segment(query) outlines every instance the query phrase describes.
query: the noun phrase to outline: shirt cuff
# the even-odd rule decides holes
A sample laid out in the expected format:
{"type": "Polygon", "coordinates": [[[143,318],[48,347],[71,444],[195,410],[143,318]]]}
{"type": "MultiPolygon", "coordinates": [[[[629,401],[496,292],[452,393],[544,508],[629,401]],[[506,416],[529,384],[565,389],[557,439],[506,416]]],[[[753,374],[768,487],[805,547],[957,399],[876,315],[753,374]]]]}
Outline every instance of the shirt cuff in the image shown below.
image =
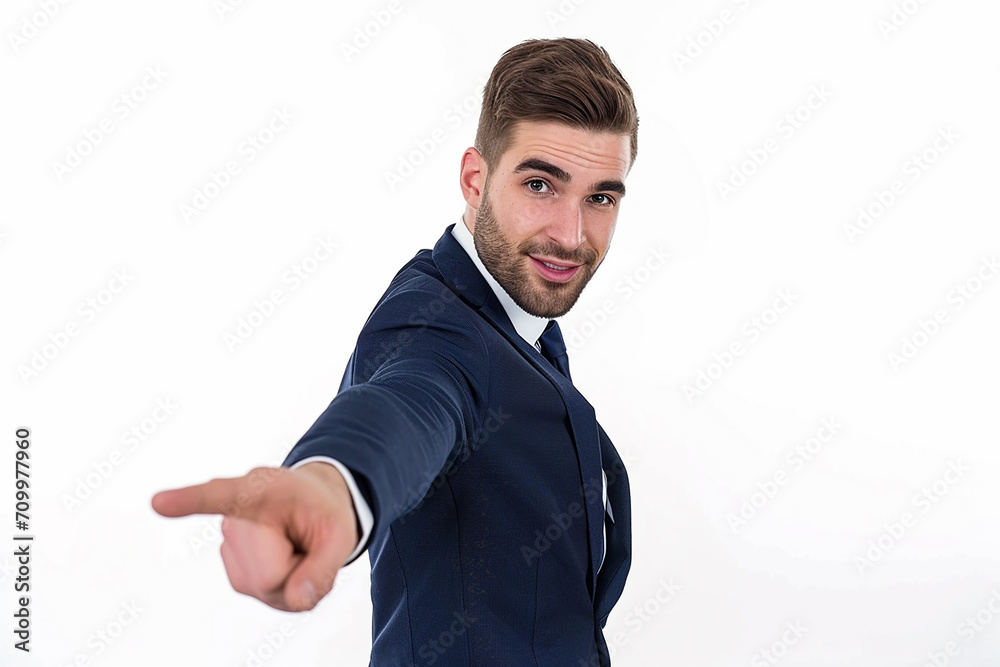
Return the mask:
{"type": "Polygon", "coordinates": [[[322,461],[333,465],[343,476],[349,489],[352,499],[356,516],[361,529],[361,537],[353,552],[347,558],[343,564],[346,565],[355,559],[364,549],[374,524],[374,519],[370,508],[363,496],[351,472],[338,460],[325,456],[318,455],[305,458],[291,465],[288,469],[295,469],[309,462],[322,461]]]}
{"type": "Polygon", "coordinates": [[[612,522],[613,523],[615,522],[610,503],[610,500],[607,495],[607,477],[605,472],[602,468],[602,493],[607,514],[612,522]]]}

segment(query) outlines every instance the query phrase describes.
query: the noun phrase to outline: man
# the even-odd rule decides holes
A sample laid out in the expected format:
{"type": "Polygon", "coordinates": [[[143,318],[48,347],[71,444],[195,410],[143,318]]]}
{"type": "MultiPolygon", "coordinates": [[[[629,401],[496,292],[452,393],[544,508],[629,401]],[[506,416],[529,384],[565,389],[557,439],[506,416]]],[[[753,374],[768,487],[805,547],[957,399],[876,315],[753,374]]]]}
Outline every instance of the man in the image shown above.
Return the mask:
{"type": "Polygon", "coordinates": [[[569,311],[607,254],[637,146],[638,119],[630,88],[604,49],[585,39],[526,41],[503,54],[486,85],[475,146],[461,156],[460,186],[467,205],[462,220],[448,226],[432,250],[421,250],[396,275],[362,329],[336,397],[277,469],[256,468],[247,475],[159,493],[152,504],[160,514],[224,513],[222,556],[233,588],[285,611],[311,609],[332,587],[336,571],[368,550],[372,568],[373,665],[610,665],[602,629],[623,588],[630,565],[630,495],[625,467],[590,405],[572,384],[565,346],[555,319],[569,311]]]}

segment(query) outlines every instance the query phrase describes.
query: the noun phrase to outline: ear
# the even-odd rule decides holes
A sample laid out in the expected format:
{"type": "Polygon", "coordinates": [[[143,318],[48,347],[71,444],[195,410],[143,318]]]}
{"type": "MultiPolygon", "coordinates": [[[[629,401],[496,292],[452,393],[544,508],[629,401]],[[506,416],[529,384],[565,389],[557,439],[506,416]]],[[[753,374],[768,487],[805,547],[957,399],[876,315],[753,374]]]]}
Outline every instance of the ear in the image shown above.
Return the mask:
{"type": "Polygon", "coordinates": [[[463,153],[460,170],[460,187],[468,207],[477,211],[482,201],[488,168],[485,160],[475,147],[470,147],[463,153]]]}

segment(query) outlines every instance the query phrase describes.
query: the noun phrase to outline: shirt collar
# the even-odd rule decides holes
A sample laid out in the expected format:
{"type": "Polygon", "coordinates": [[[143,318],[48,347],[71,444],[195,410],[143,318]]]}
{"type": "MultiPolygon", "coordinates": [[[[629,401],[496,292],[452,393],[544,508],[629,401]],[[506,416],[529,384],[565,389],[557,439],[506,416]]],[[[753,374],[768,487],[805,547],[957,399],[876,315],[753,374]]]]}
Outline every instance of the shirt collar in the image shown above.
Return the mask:
{"type": "Polygon", "coordinates": [[[453,227],[452,234],[465,250],[496,295],[518,334],[529,344],[534,346],[548,324],[549,319],[535,316],[529,313],[519,306],[489,272],[482,262],[475,247],[473,235],[465,225],[464,219],[460,219],[453,227]]]}

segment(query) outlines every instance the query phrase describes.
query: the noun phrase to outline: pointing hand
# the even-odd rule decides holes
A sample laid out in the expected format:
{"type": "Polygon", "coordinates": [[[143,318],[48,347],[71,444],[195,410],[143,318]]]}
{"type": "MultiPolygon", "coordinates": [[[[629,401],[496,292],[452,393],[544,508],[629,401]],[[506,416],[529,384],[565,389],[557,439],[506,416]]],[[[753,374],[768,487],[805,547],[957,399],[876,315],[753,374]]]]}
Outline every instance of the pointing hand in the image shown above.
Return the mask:
{"type": "Polygon", "coordinates": [[[355,513],[349,489],[341,473],[329,463],[315,461],[295,469],[258,467],[241,477],[213,479],[201,484],[158,492],[152,499],[152,508],[165,517],[180,517],[195,514],[223,514],[221,555],[231,584],[236,591],[255,597],[275,608],[287,611],[311,610],[331,589],[337,572],[359,541],[355,513]]]}

